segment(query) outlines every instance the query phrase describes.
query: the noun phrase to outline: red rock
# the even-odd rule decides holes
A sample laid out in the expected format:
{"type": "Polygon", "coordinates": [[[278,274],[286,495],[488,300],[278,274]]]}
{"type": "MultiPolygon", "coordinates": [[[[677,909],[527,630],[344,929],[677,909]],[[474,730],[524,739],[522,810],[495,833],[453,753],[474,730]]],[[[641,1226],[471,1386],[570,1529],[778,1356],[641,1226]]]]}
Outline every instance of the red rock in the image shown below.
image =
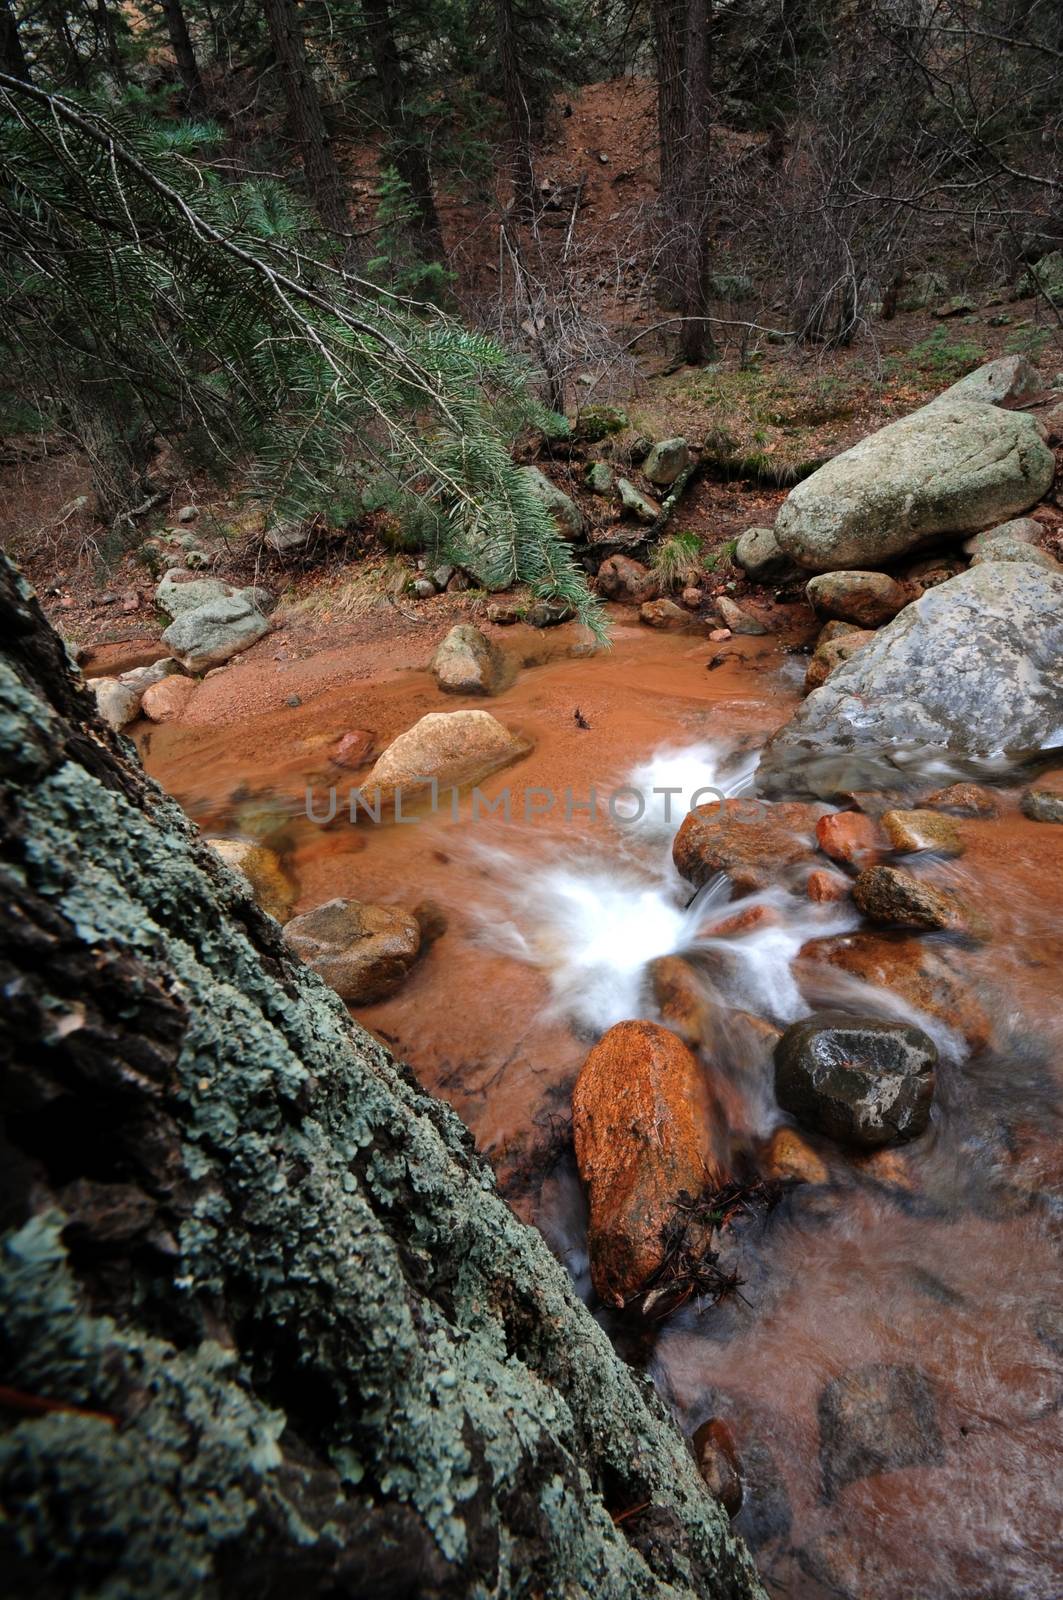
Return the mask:
{"type": "Polygon", "coordinates": [[[760,1164],[764,1176],[768,1181],[825,1184],[829,1181],[829,1171],[825,1163],[800,1134],[790,1127],[779,1127],[774,1131],[763,1153],[760,1164]]]}
{"type": "Polygon", "coordinates": [[[730,1430],[722,1419],[710,1418],[698,1428],[693,1437],[692,1448],[699,1471],[709,1491],[728,1513],[732,1519],[741,1508],[743,1495],[740,1465],[734,1440],[730,1430]]]}
{"type": "Polygon", "coordinates": [[[779,914],[774,908],[763,905],[754,905],[732,915],[700,926],[695,937],[699,939],[722,939],[739,937],[760,927],[777,925],[779,921],[779,914]]]}
{"type": "Polygon", "coordinates": [[[673,955],[658,958],[649,965],[648,973],[657,1007],[664,1022],[688,1045],[697,1046],[704,1038],[709,1024],[711,1004],[695,969],[680,956],[673,955]]]}
{"type": "Polygon", "coordinates": [[[685,1044],[671,1031],[648,1021],[625,1021],[611,1028],[590,1052],[572,1094],[575,1154],[590,1206],[589,1245],[593,1283],[602,1301],[621,1307],[641,1291],[665,1262],[667,1230],[682,1196],[694,1197],[727,1181],[711,1149],[709,1095],[698,1063],[685,1044]]]}
{"type": "Polygon", "coordinates": [[[728,628],[715,628],[709,634],[709,638],[711,642],[724,642],[728,640],[732,637],[732,631],[728,628]]]}
{"type": "Polygon", "coordinates": [[[972,817],[991,817],[997,815],[999,808],[996,799],[987,789],[975,784],[961,782],[936,791],[922,801],[922,806],[972,817]]]}
{"type": "Polygon", "coordinates": [[[359,768],[369,760],[372,754],[374,745],[374,734],[367,730],[360,729],[349,731],[341,736],[330,753],[330,761],[335,765],[351,770],[359,768]]]}
{"type": "Polygon", "coordinates": [[[973,1052],[983,1048],[991,1037],[991,1022],[973,990],[937,949],[915,936],[864,931],[809,942],[800,950],[795,973],[809,999],[822,1000],[824,991],[822,967],[832,967],[872,985],[898,994],[908,1005],[945,1024],[964,1037],[973,1052]]]}
{"type": "Polygon", "coordinates": [[[852,630],[817,645],[811,658],[805,676],[805,688],[808,693],[821,686],[838,666],[860,652],[875,635],[872,631],[852,630]]]}
{"type": "Polygon", "coordinates": [[[816,869],[810,873],[806,883],[806,891],[809,899],[818,903],[828,903],[841,901],[849,897],[851,889],[850,881],[839,873],[823,869],[816,869]]]}
{"type": "Polygon", "coordinates": [[[173,674],[150,686],[144,691],[140,705],[141,714],[158,724],[181,718],[197,688],[196,680],[183,675],[173,674]]]}
{"type": "Polygon", "coordinates": [[[725,874],[738,892],[755,892],[784,876],[788,867],[811,859],[812,839],[822,807],[794,802],[771,803],[753,799],[730,799],[699,806],[686,815],[673,844],[673,859],[680,874],[698,888],[719,873],[725,874]]]}
{"type": "Polygon", "coordinates": [[[617,554],[607,558],[598,569],[597,580],[598,592],[606,598],[622,603],[640,605],[655,598],[660,590],[655,577],[643,563],[622,554],[617,554]]]}
{"type": "Polygon", "coordinates": [[[875,864],[887,853],[888,846],[876,822],[865,814],[851,811],[831,813],[820,818],[816,826],[816,838],[820,849],[832,859],[859,867],[875,864]]]}

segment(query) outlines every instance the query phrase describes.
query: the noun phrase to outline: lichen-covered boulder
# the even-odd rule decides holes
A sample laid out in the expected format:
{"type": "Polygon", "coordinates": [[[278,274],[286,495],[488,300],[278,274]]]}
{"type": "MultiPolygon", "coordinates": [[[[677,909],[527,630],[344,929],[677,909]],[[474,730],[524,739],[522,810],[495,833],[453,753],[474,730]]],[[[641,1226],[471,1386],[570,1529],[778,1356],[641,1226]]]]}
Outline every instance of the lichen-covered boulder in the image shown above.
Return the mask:
{"type": "Polygon", "coordinates": [[[938,1052],[930,1037],[913,1026],[825,1011],[794,1023],[784,1033],[774,1051],[776,1096],[780,1105],[806,1127],[841,1142],[871,1148],[908,1141],[925,1131],[929,1118],[938,1052]]]}
{"type": "Polygon", "coordinates": [[[222,664],[250,647],[270,631],[270,623],[242,594],[212,600],[179,615],[162,636],[163,642],[190,672],[199,673],[222,664]]]}
{"type": "Polygon", "coordinates": [[[1045,386],[1042,376],[1022,354],[1013,354],[992,360],[957,381],[941,394],[932,404],[957,400],[971,400],[998,406],[1009,404],[1020,405],[1042,392],[1045,386]]]}
{"type": "Polygon", "coordinates": [[[621,477],[616,483],[623,513],[634,518],[639,522],[649,525],[655,523],[661,512],[660,504],[640,491],[626,478],[621,477]]]}
{"type": "Polygon", "coordinates": [[[472,624],[459,624],[452,628],[438,646],[432,659],[431,670],[440,690],[446,693],[468,695],[491,695],[496,691],[501,677],[504,661],[501,651],[472,624]]]}
{"type": "Polygon", "coordinates": [[[522,476],[536,498],[540,500],[552,514],[561,537],[570,541],[578,539],[583,534],[584,518],[574,501],[537,467],[529,466],[520,469],[522,476]]]}
{"type": "Polygon", "coordinates": [[[690,464],[690,451],[685,438],[675,437],[655,443],[644,460],[642,470],[647,480],[659,487],[669,487],[690,464]]]}
{"type": "Polygon", "coordinates": [[[793,488],[775,520],[775,535],[781,550],[812,571],[874,567],[937,536],[972,532],[1029,508],[1046,493],[1054,478],[1055,460],[1032,416],[975,401],[943,398],[873,434],[831,461],[793,488]]]}
{"type": "Polygon", "coordinates": [[[181,615],[195,610],[211,601],[242,597],[255,609],[266,616],[277,602],[271,591],[260,585],[241,588],[216,577],[197,577],[185,568],[174,568],[167,571],[156,587],[155,600],[157,606],[175,620],[181,615]]]}
{"type": "Polygon", "coordinates": [[[791,560],[780,548],[773,528],[761,526],[747,528],[737,540],[733,559],[753,579],[764,579],[777,576],[792,566],[791,560]]]}
{"type": "Polygon", "coordinates": [[[685,1044],[671,1031],[647,1021],[625,1021],[609,1029],[587,1057],[573,1093],[573,1126],[577,1164],[589,1197],[589,1240],[592,1276],[598,1295],[608,1304],[623,1305],[647,1285],[665,1261],[668,1229],[684,1196],[689,1202],[726,1181],[711,1144],[712,1115],[700,1066],[685,1044]]]}
{"type": "Polygon", "coordinates": [[[872,787],[887,787],[894,757],[908,764],[922,752],[983,756],[1040,749],[1056,736],[1063,718],[1063,578],[1026,562],[978,566],[926,592],[887,625],[856,655],[836,669],[764,748],[757,779],[765,794],[805,792],[824,797],[872,787]]]}

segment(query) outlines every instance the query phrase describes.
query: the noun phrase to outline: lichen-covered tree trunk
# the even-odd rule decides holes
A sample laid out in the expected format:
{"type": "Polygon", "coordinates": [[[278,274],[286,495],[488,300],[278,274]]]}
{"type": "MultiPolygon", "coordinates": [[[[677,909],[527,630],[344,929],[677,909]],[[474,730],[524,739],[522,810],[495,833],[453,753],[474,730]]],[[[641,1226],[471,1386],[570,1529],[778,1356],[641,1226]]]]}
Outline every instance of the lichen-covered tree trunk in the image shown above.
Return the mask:
{"type": "Polygon", "coordinates": [[[540,1238],[510,1214],[464,1128],[351,1020],[336,997],[288,953],[278,930],[137,765],[131,747],[95,720],[93,702],[22,580],[0,561],[0,954],[4,1203],[0,1224],[0,1557],[7,1595],[208,1596],[432,1596],[753,1597],[761,1594],[751,1565],[652,1393],[618,1361],[540,1238]]]}

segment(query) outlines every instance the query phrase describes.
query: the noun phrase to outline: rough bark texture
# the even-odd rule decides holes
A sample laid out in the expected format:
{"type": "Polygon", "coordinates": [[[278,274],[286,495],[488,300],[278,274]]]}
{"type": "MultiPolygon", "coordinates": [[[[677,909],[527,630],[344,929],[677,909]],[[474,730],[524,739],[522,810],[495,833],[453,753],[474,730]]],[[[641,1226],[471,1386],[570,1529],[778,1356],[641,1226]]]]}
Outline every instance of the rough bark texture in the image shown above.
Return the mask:
{"type": "Polygon", "coordinates": [[[463,1127],[351,1020],[334,994],[286,951],[279,930],[136,764],[130,746],[95,720],[92,701],[29,593],[6,564],[0,566],[0,981],[7,1015],[2,1039],[3,1205],[0,1215],[0,1499],[0,1554],[8,1595],[209,1596],[429,1596],[760,1597],[753,1569],[653,1395],[621,1365],[540,1238],[509,1213],[463,1127]]]}
{"type": "Polygon", "coordinates": [[[407,90],[390,7],[387,0],[365,0],[364,11],[367,43],[377,81],[382,119],[389,133],[389,150],[397,171],[408,187],[416,212],[416,220],[411,230],[418,253],[427,261],[445,259],[443,236],[436,207],[427,153],[415,119],[410,116],[407,90]]]}
{"type": "Polygon", "coordinates": [[[264,0],[264,9],[272,45],[280,71],[291,130],[302,158],[308,192],[323,224],[334,232],[343,233],[349,228],[345,184],[337,164],[322,109],[308,64],[300,10],[294,0],[264,0]]]}
{"type": "Polygon", "coordinates": [[[20,37],[17,19],[13,11],[9,0],[0,0],[0,70],[9,75],[23,81],[29,81],[30,75],[20,37]]]}
{"type": "Polygon", "coordinates": [[[195,51],[189,32],[181,0],[161,0],[169,36],[179,74],[185,89],[189,106],[201,110],[205,103],[205,95],[195,51]]]}
{"type": "Polygon", "coordinates": [[[513,0],[495,0],[495,20],[501,79],[501,91],[507,107],[510,133],[510,166],[512,181],[512,202],[514,214],[519,221],[530,223],[534,218],[534,174],[532,152],[532,120],[524,85],[513,0]]]}

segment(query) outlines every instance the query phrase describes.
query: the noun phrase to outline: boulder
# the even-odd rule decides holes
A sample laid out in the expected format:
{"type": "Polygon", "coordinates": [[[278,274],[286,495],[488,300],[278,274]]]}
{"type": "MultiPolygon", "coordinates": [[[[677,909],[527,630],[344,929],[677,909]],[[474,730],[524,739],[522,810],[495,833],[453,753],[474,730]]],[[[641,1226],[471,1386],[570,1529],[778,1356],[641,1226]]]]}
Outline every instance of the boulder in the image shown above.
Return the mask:
{"type": "Polygon", "coordinates": [[[922,802],[923,808],[933,808],[958,815],[972,817],[992,817],[998,815],[999,809],[997,801],[987,789],[972,783],[957,783],[931,793],[922,802]]]}
{"type": "Polygon", "coordinates": [[[990,1020],[972,990],[947,961],[945,953],[913,935],[863,931],[810,941],[799,952],[797,974],[803,990],[812,1000],[831,988],[830,969],[840,972],[898,996],[909,1007],[944,1024],[966,1040],[973,1052],[984,1047],[990,1036],[990,1020]]]}
{"type": "Polygon", "coordinates": [[[661,509],[658,503],[648,496],[642,493],[627,479],[622,477],[617,482],[617,488],[624,514],[633,517],[638,521],[645,524],[653,524],[660,514],[661,509]]]}
{"type": "Polygon", "coordinates": [[[821,817],[816,826],[816,839],[818,847],[833,860],[860,868],[877,862],[887,850],[887,843],[876,820],[858,811],[838,811],[821,817]]]}
{"type": "Polygon", "coordinates": [[[274,851],[255,841],[214,837],[205,841],[225,864],[248,880],[255,900],[262,910],[282,924],[290,918],[296,897],[295,889],[284,873],[279,858],[274,851]]]}
{"type": "Polygon", "coordinates": [[[535,602],[527,609],[524,619],[528,625],[541,629],[557,626],[572,620],[575,615],[574,609],[569,605],[561,601],[543,599],[535,602]]]}
{"type": "Polygon", "coordinates": [[[944,1462],[944,1448],[938,1424],[934,1392],[929,1379],[913,1366],[877,1364],[857,1365],[829,1382],[821,1393],[818,1404],[820,1456],[824,1495],[829,1502],[851,1482],[882,1473],[912,1467],[936,1466],[944,1462]]]}
{"type": "Polygon", "coordinates": [[[1025,517],[1013,519],[980,532],[964,542],[962,549],[966,555],[975,556],[997,540],[1003,540],[1008,543],[1021,543],[1037,546],[1044,531],[1040,522],[1032,518],[1025,517]]]}
{"type": "Polygon", "coordinates": [[[530,746],[485,711],[463,710],[451,713],[429,713],[391,743],[381,754],[363,785],[367,791],[380,790],[390,795],[399,789],[410,794],[425,789],[428,780],[434,779],[441,787],[471,784],[525,756],[530,746]]]}
{"type": "Polygon", "coordinates": [[[628,556],[617,554],[607,558],[598,569],[597,580],[598,591],[604,598],[625,604],[640,605],[657,597],[658,585],[655,577],[644,564],[628,556]]]}
{"type": "Polygon", "coordinates": [[[406,978],[421,949],[421,933],[417,918],[403,909],[337,898],[289,921],[283,933],[288,944],[309,965],[349,1004],[366,1004],[388,998],[406,978]]]}
{"type": "Polygon", "coordinates": [[[579,539],[584,529],[583,515],[573,500],[550,480],[540,469],[534,466],[528,466],[520,469],[522,477],[537,499],[541,501],[553,515],[558,531],[562,538],[570,541],[579,539]]]}
{"type": "Polygon", "coordinates": [[[722,625],[735,634],[755,636],[766,635],[770,630],[761,620],[726,596],[720,596],[715,603],[717,614],[722,625]]]}
{"type": "Polygon", "coordinates": [[[1042,256],[1035,265],[1030,266],[1017,285],[1017,293],[1020,297],[1042,293],[1053,306],[1063,306],[1063,250],[1054,250],[1042,256]]]}
{"type": "Polygon", "coordinates": [[[114,731],[119,732],[136,718],[141,701],[142,692],[114,677],[102,677],[91,680],[99,715],[114,731]]]}
{"type": "Polygon", "coordinates": [[[945,931],[979,938],[984,932],[982,923],[950,888],[937,886],[900,868],[885,863],[867,868],[858,875],[852,887],[852,898],[863,916],[876,923],[920,931],[945,931]]]}
{"type": "Polygon", "coordinates": [[[725,875],[736,893],[758,891],[783,878],[791,867],[811,861],[816,824],[822,813],[819,807],[785,802],[770,805],[751,799],[729,799],[695,807],[684,818],[673,843],[673,860],[679,875],[698,888],[719,874],[725,875]]]}
{"type": "Polygon", "coordinates": [[[804,791],[823,796],[874,787],[887,788],[897,779],[893,751],[904,763],[923,750],[985,756],[1003,752],[1026,752],[1046,746],[1058,731],[1063,700],[1063,577],[1024,562],[975,567],[927,592],[911,604],[804,701],[792,720],[767,743],[757,776],[764,793],[804,791]]]}
{"type": "Polygon", "coordinates": [[[610,465],[604,461],[596,461],[589,464],[586,470],[585,479],[587,488],[594,494],[604,498],[612,497],[615,487],[615,475],[610,465]]]}
{"type": "Polygon", "coordinates": [[[269,632],[270,623],[240,595],[209,601],[195,609],[180,614],[162,636],[163,642],[190,672],[200,673],[226,662],[233,656],[247,649],[269,632]]]}
{"type": "Polygon", "coordinates": [[[846,633],[817,644],[810,659],[804,682],[805,692],[810,692],[824,684],[836,668],[861,651],[875,637],[874,630],[861,630],[847,627],[846,633]]]}
{"type": "Polygon", "coordinates": [[[690,628],[692,621],[690,614],[679,605],[666,597],[642,603],[639,610],[639,621],[648,627],[660,630],[683,629],[690,628]]]}
{"type": "Polygon", "coordinates": [[[1047,551],[1023,540],[998,537],[986,544],[973,555],[971,565],[975,567],[985,563],[1014,562],[1030,563],[1050,572],[1063,573],[1060,563],[1047,551]]]}
{"type": "Polygon", "coordinates": [[[958,401],[973,401],[997,406],[1020,405],[1035,398],[1044,391],[1045,385],[1041,375],[1023,355],[1013,354],[992,360],[954,383],[931,403],[936,405],[958,401]]]}
{"type": "Polygon", "coordinates": [[[820,615],[854,624],[864,629],[873,629],[890,620],[909,602],[910,594],[904,586],[883,572],[849,571],[821,573],[806,584],[806,598],[820,615]]]}
{"type": "Polygon", "coordinates": [[[895,808],[885,811],[880,818],[880,824],[892,850],[906,854],[929,851],[948,856],[959,856],[963,854],[964,846],[958,830],[950,819],[933,810],[908,810],[895,808]]]}
{"type": "Polygon", "coordinates": [[[666,1235],[679,1203],[690,1201],[727,1181],[711,1149],[708,1094],[698,1061],[675,1034],[649,1021],[624,1021],[609,1029],[589,1053],[573,1092],[573,1129],[577,1164],[589,1200],[589,1247],[593,1283],[606,1304],[622,1306],[637,1295],[663,1266],[667,1248],[666,1235]]]}
{"type": "Polygon", "coordinates": [[[929,1036],[913,1026],[835,1012],[823,1012],[793,1023],[783,1034],[774,1052],[776,1097],[781,1107],[793,1115],[801,1125],[843,1143],[869,1148],[906,1142],[922,1133],[928,1125],[938,1052],[929,1036]]]}
{"type": "Polygon", "coordinates": [[[140,707],[141,713],[153,722],[163,723],[180,718],[196,690],[197,684],[192,678],[175,673],[150,686],[144,691],[140,707]]]}
{"type": "Polygon", "coordinates": [[[781,550],[812,571],[875,567],[940,535],[972,532],[1033,506],[1053,483],[1055,460],[1032,416],[977,402],[941,399],[885,427],[826,464],[791,490],[778,515],[774,530],[781,550]]]}
{"type": "Polygon", "coordinates": [[[643,462],[642,471],[647,480],[659,487],[668,487],[690,466],[691,458],[687,442],[682,436],[664,440],[654,444],[643,462]]]}
{"type": "Polygon", "coordinates": [[[167,571],[156,587],[155,604],[174,620],[212,601],[233,598],[243,598],[256,610],[265,615],[275,607],[276,600],[271,591],[262,586],[239,588],[216,577],[197,578],[185,568],[175,568],[167,571]]]}
{"type": "Polygon", "coordinates": [[[760,1164],[764,1176],[769,1182],[792,1183],[825,1184],[829,1182],[829,1171],[825,1163],[800,1134],[790,1127],[782,1126],[775,1130],[762,1154],[760,1164]]]}
{"type": "Polygon", "coordinates": [[[453,627],[437,647],[431,663],[431,669],[440,690],[446,693],[469,695],[492,695],[498,687],[504,663],[502,653],[473,624],[460,624],[453,627]]]}
{"type": "Polygon", "coordinates": [[[752,578],[760,580],[779,576],[792,566],[790,559],[780,548],[772,528],[755,526],[748,529],[737,539],[733,560],[752,578]]]}
{"type": "Polygon", "coordinates": [[[1020,802],[1022,813],[1028,818],[1037,822],[1056,823],[1063,823],[1063,793],[1047,789],[1031,789],[1025,790],[1020,802]]]}

